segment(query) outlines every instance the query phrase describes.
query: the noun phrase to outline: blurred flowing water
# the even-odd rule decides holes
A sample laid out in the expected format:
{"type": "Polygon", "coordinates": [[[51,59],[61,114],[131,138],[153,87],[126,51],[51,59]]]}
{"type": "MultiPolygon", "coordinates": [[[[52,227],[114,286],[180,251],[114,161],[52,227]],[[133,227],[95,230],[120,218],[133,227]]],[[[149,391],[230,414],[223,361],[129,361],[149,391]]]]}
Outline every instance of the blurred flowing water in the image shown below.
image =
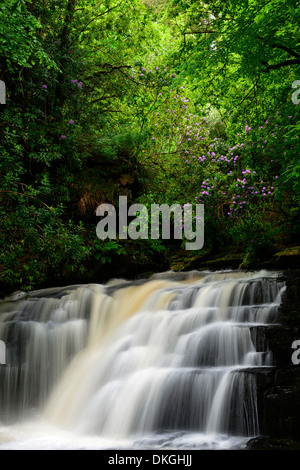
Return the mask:
{"type": "Polygon", "coordinates": [[[257,400],[257,375],[260,370],[274,367],[272,354],[260,329],[276,322],[277,312],[285,286],[275,273],[267,271],[248,272],[226,271],[220,272],[160,273],[147,280],[132,282],[117,279],[105,285],[95,284],[54,288],[35,291],[26,296],[18,293],[0,302],[0,338],[6,345],[6,364],[0,365],[0,449],[242,449],[249,439],[260,434],[257,400]]]}

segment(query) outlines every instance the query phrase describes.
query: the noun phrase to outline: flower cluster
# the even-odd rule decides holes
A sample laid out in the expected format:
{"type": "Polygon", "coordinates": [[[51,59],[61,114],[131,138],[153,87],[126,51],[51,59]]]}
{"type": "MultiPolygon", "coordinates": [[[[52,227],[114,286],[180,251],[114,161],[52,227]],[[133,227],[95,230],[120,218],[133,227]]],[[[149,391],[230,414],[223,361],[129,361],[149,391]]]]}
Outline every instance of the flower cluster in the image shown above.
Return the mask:
{"type": "MultiPolygon", "coordinates": [[[[232,218],[243,217],[247,210],[271,204],[275,194],[280,172],[288,168],[280,168],[274,158],[274,152],[286,155],[284,139],[280,135],[275,117],[266,119],[262,125],[255,129],[246,122],[244,132],[237,134],[235,144],[222,153],[218,151],[220,147],[218,137],[211,138],[209,128],[209,120],[204,116],[200,116],[189,110],[190,101],[181,91],[165,98],[162,92],[158,93],[158,97],[161,101],[153,117],[153,125],[151,139],[155,144],[152,161],[160,159],[162,165],[172,154],[182,158],[180,164],[173,155],[173,164],[177,170],[179,165],[183,165],[181,170],[182,184],[186,182],[187,194],[190,194],[188,186],[191,181],[191,188],[197,180],[199,189],[193,197],[196,203],[204,203],[208,210],[214,210],[219,216],[232,218]]],[[[141,73],[145,72],[144,68],[141,73]]]]}
{"type": "Polygon", "coordinates": [[[77,88],[82,88],[83,84],[83,82],[77,80],[77,79],[73,79],[69,82],[72,84],[75,84],[79,87],[77,88]]]}
{"type": "Polygon", "coordinates": [[[133,73],[131,76],[132,79],[137,80],[139,84],[143,84],[149,87],[154,88],[158,86],[163,87],[169,86],[176,77],[175,73],[170,73],[169,68],[164,65],[161,67],[156,66],[152,69],[147,70],[146,68],[137,61],[135,65],[140,67],[138,69],[134,69],[133,73]]]}
{"type": "MultiPolygon", "coordinates": [[[[71,125],[71,126],[75,124],[75,121],[72,119],[69,120],[69,125],[71,125]]],[[[64,140],[68,137],[67,136],[63,134],[62,136],[61,134],[61,139],[64,140]]]]}

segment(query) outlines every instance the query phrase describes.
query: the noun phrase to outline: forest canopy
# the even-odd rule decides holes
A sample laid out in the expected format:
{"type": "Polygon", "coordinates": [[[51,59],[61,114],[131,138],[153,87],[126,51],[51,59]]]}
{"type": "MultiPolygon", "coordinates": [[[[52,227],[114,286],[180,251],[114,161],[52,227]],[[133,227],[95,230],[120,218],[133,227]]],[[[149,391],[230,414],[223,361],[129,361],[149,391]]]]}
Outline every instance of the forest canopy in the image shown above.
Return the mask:
{"type": "Polygon", "coordinates": [[[300,96],[300,2],[293,0],[215,0],[204,2],[189,0],[0,0],[0,79],[5,85],[5,104],[0,104],[0,275],[2,284],[23,289],[58,281],[101,280],[107,276],[125,275],[126,270],[146,271],[149,267],[166,268],[189,266],[188,259],[206,259],[226,251],[236,252],[242,257],[239,267],[248,268],[282,249],[299,246],[300,192],[299,134],[300,96]],[[192,212],[197,204],[205,204],[205,243],[202,249],[192,253],[185,253],[183,240],[146,240],[100,239],[96,237],[97,207],[105,202],[118,206],[119,195],[127,196],[129,204],[188,204],[192,212]]]}

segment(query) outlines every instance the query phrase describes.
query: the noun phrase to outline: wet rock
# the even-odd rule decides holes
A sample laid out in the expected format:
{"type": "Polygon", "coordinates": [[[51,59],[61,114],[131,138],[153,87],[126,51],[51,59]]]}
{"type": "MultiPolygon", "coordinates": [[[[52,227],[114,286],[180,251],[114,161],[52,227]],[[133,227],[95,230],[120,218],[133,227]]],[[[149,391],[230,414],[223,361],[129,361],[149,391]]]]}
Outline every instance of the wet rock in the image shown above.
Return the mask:
{"type": "MultiPolygon", "coordinates": [[[[299,270],[287,270],[282,273],[282,278],[286,285],[286,289],[283,294],[281,305],[278,310],[277,323],[266,329],[266,338],[273,355],[276,367],[269,379],[269,383],[261,384],[259,392],[260,408],[260,420],[262,433],[273,439],[284,439],[285,444],[280,443],[280,448],[283,446],[288,448],[291,446],[286,442],[296,442],[300,440],[300,365],[294,365],[292,361],[293,350],[292,345],[295,340],[300,340],[300,281],[299,270]]],[[[278,441],[268,441],[267,445],[272,447],[279,446],[278,441]]],[[[263,444],[260,440],[259,446],[263,444]]],[[[254,443],[256,447],[259,444],[254,443]]]]}

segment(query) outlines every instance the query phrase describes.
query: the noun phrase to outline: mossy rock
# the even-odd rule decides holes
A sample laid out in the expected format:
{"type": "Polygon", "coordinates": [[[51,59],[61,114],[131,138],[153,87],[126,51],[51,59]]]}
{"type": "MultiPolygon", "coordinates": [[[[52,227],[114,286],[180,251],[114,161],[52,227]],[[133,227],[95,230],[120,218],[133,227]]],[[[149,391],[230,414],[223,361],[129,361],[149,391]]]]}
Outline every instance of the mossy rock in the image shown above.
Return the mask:
{"type": "Polygon", "coordinates": [[[274,256],[275,257],[290,256],[300,256],[300,246],[293,246],[295,247],[290,247],[285,249],[281,251],[276,253],[274,256]]]}
{"type": "Polygon", "coordinates": [[[291,246],[293,247],[288,247],[274,254],[272,258],[272,261],[274,265],[280,268],[290,269],[293,268],[298,268],[300,264],[300,246],[291,246]]]}
{"type": "Polygon", "coordinates": [[[224,268],[225,267],[229,269],[237,269],[242,261],[243,257],[240,253],[227,253],[225,254],[221,254],[219,255],[215,258],[206,262],[207,266],[215,268],[216,267],[224,268]]]}
{"type": "Polygon", "coordinates": [[[181,252],[175,256],[172,257],[169,262],[170,269],[177,272],[179,271],[183,271],[195,269],[201,269],[203,262],[207,264],[207,260],[209,256],[209,252],[205,251],[195,254],[189,254],[185,251],[186,252],[181,252]]]}

